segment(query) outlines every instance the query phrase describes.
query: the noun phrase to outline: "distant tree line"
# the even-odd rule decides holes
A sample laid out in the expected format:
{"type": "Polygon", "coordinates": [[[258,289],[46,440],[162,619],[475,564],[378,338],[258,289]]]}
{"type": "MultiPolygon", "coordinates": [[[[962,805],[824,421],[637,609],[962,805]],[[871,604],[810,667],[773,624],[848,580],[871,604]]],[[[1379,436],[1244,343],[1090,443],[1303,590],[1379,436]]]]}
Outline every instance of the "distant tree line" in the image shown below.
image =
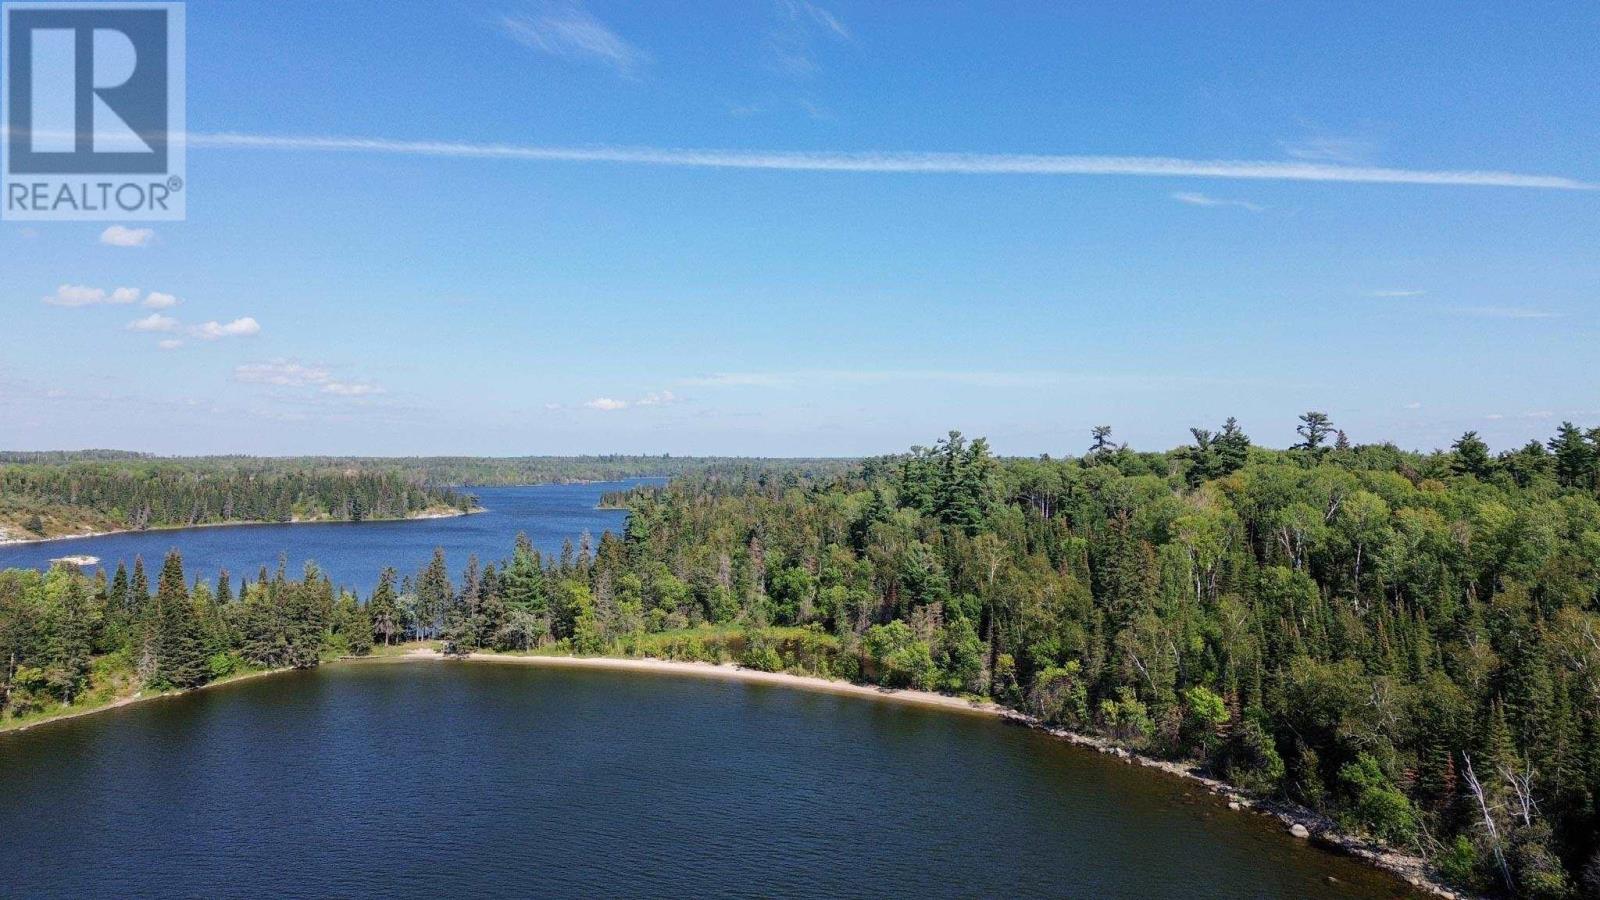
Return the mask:
{"type": "Polygon", "coordinates": [[[535,650],[672,656],[987,696],[1059,725],[1111,736],[1146,753],[1199,760],[1220,777],[1261,794],[1295,801],[1334,818],[1346,828],[1425,855],[1449,882],[1484,892],[1545,898],[1600,897],[1600,432],[1565,425],[1548,441],[1494,455],[1470,432],[1446,452],[1422,454],[1351,442],[1325,414],[1307,413],[1291,450],[1258,448],[1232,419],[1172,452],[1138,453],[1099,427],[1082,457],[1000,460],[954,431],[932,446],[811,474],[741,464],[712,466],[630,493],[627,529],[543,560],[524,537],[495,565],[472,560],[452,578],[441,552],[418,574],[385,573],[365,601],[336,589],[314,568],[293,579],[263,572],[241,588],[183,584],[180,559],[168,557],[152,593],[140,562],[109,577],[8,571],[0,583],[0,715],[69,698],[95,683],[94,668],[120,658],[150,684],[184,686],[244,667],[313,666],[320,657],[415,639],[440,640],[448,653],[535,650]]]}
{"type": "Polygon", "coordinates": [[[429,485],[422,477],[392,469],[357,470],[299,469],[284,465],[258,470],[140,460],[135,461],[0,465],[0,502],[7,510],[25,510],[29,531],[43,531],[43,516],[69,517],[79,509],[121,528],[138,529],[238,521],[287,522],[301,517],[346,521],[403,517],[415,512],[440,508],[469,509],[472,499],[449,489],[429,485]]]}

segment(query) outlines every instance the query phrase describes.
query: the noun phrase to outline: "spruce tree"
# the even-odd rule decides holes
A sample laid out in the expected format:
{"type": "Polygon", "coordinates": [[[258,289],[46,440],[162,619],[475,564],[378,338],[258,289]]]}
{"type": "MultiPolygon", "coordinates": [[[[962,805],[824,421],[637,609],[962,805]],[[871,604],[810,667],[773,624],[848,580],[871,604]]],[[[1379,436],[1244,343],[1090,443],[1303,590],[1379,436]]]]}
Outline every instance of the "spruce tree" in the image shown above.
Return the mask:
{"type": "Polygon", "coordinates": [[[127,610],[132,618],[137,619],[143,616],[150,599],[148,579],[141,556],[135,555],[134,564],[131,582],[127,596],[127,610]]]}
{"type": "Polygon", "coordinates": [[[68,576],[57,620],[52,626],[47,651],[53,663],[49,670],[49,680],[63,702],[70,705],[88,684],[91,665],[92,651],[90,631],[91,614],[89,601],[81,577],[68,576]]]}
{"type": "Polygon", "coordinates": [[[394,568],[386,567],[381,571],[379,583],[367,603],[366,611],[372,627],[374,641],[380,638],[385,646],[392,644],[397,636],[402,634],[403,629],[395,591],[395,582],[396,574],[394,568]]]}
{"type": "Polygon", "coordinates": [[[205,683],[209,678],[202,627],[185,585],[181,555],[174,549],[165,558],[154,603],[153,628],[153,649],[155,665],[153,685],[162,688],[188,689],[205,683]]]}

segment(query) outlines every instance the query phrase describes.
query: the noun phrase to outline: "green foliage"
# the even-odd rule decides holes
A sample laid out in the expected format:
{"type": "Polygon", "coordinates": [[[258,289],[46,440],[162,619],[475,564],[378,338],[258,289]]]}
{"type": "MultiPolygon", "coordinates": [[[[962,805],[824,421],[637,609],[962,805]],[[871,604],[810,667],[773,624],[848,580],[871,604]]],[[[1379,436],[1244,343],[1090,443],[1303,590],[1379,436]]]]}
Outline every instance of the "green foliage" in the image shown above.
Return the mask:
{"type": "Polygon", "coordinates": [[[1082,667],[1078,660],[1071,660],[1064,666],[1046,668],[1037,674],[1029,698],[1029,710],[1043,722],[1081,728],[1089,721],[1088,692],[1082,676],[1082,667]]]}
{"type": "Polygon", "coordinates": [[[1450,884],[1474,888],[1478,888],[1481,884],[1482,859],[1473,843],[1464,835],[1456,835],[1449,845],[1434,857],[1433,864],[1443,878],[1450,884]]]}
{"type": "Polygon", "coordinates": [[[931,690],[937,686],[938,671],[927,643],[918,639],[905,621],[896,620],[884,625],[874,626],[867,631],[864,638],[868,655],[878,671],[880,682],[886,686],[903,687],[931,690]]]}
{"type": "Polygon", "coordinates": [[[1280,791],[1286,771],[1285,765],[1271,737],[1254,718],[1247,718],[1234,728],[1220,748],[1217,768],[1220,774],[1229,781],[1246,789],[1265,796],[1272,796],[1280,791]]]}
{"type": "Polygon", "coordinates": [[[235,653],[220,651],[210,655],[207,660],[207,668],[211,681],[226,678],[239,671],[243,665],[242,661],[235,653]]]}
{"type": "Polygon", "coordinates": [[[1352,796],[1350,815],[1364,831],[1396,846],[1407,846],[1415,840],[1417,823],[1414,811],[1409,801],[1384,773],[1375,758],[1364,752],[1359,754],[1354,762],[1348,763],[1340,769],[1339,776],[1343,786],[1352,796]]]}
{"type": "Polygon", "coordinates": [[[1193,744],[1198,747],[1202,755],[1208,756],[1215,747],[1221,730],[1229,721],[1229,714],[1223,698],[1201,685],[1194,685],[1183,693],[1184,705],[1185,731],[1191,736],[1193,744]]]}
{"type": "Polygon", "coordinates": [[[758,633],[752,632],[745,637],[745,651],[740,655],[739,662],[744,667],[764,672],[775,672],[782,671],[784,667],[781,654],[767,640],[758,633]]]}

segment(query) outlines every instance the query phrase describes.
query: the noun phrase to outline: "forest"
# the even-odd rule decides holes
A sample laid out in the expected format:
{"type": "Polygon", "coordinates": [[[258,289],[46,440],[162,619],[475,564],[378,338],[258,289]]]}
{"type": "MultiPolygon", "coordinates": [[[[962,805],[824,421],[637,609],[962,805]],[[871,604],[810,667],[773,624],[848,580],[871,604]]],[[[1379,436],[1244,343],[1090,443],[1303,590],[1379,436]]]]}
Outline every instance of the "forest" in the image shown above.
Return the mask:
{"type": "Polygon", "coordinates": [[[958,432],[907,453],[812,469],[713,464],[626,494],[627,530],[544,559],[522,538],[503,560],[450,572],[441,552],[421,573],[387,571],[365,599],[337,588],[316,570],[257,572],[240,583],[187,581],[176,552],[151,573],[142,560],[88,577],[69,570],[0,572],[0,718],[26,716],[117,683],[181,689],[250,669],[297,667],[413,640],[437,641],[443,650],[636,655],[706,660],[992,698],[1053,725],[1108,736],[1141,753],[1193,761],[1244,790],[1310,807],[1350,831],[1426,857],[1445,882],[1485,893],[1548,898],[1600,898],[1600,431],[1563,424],[1551,439],[1496,454],[1471,431],[1444,452],[1413,453],[1385,444],[1353,445],[1323,413],[1302,416],[1299,443],[1284,451],[1255,446],[1233,419],[1169,452],[1136,452],[1099,427],[1082,456],[1000,459],[958,432]]]}
{"type": "Polygon", "coordinates": [[[644,477],[674,477],[715,468],[756,467],[765,472],[811,477],[845,470],[851,460],[759,459],[613,455],[570,457],[162,457],[112,450],[0,452],[0,540],[27,540],[96,532],[239,522],[356,521],[469,510],[474,506],[466,485],[517,485],[620,480],[644,477]]]}
{"type": "Polygon", "coordinates": [[[472,508],[472,498],[398,469],[344,470],[326,467],[225,465],[134,458],[97,461],[75,460],[0,464],[0,539],[36,539],[84,532],[191,526],[227,522],[354,521],[405,517],[419,513],[464,512],[472,508]]]}

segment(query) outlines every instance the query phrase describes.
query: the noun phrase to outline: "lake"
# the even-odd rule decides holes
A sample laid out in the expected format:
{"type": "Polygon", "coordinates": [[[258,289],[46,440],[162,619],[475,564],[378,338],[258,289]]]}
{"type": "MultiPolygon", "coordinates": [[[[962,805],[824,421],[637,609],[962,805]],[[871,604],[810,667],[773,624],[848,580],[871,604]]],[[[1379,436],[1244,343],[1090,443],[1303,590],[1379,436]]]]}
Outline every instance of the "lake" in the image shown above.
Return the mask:
{"type": "Polygon", "coordinates": [[[469,662],[352,662],[270,676],[0,736],[0,892],[9,897],[162,896],[384,896],[388,897],[797,896],[1195,898],[1413,897],[1400,881],[1298,842],[1259,816],[1235,813],[1195,787],[988,717],[771,686],[605,671],[562,671],[469,662]]]}
{"type": "Polygon", "coordinates": [[[166,552],[175,547],[182,551],[187,575],[212,579],[225,567],[237,585],[242,574],[254,579],[261,566],[275,570],[281,554],[286,554],[291,575],[298,574],[306,560],[314,560],[337,584],[367,592],[375,585],[381,568],[394,565],[402,575],[416,572],[427,564],[435,547],[444,547],[453,575],[459,573],[473,552],[485,563],[509,557],[518,531],[525,531],[541,553],[559,553],[565,539],[577,543],[585,532],[597,543],[603,531],[620,531],[626,521],[626,511],[595,508],[603,494],[643,483],[664,483],[665,479],[642,479],[620,482],[504,487],[471,487],[463,490],[476,495],[486,512],[452,518],[373,522],[240,525],[137,532],[25,544],[0,545],[0,569],[20,567],[47,568],[52,558],[73,555],[97,556],[110,574],[120,559],[131,566],[134,556],[142,556],[153,581],[166,552]]]}

